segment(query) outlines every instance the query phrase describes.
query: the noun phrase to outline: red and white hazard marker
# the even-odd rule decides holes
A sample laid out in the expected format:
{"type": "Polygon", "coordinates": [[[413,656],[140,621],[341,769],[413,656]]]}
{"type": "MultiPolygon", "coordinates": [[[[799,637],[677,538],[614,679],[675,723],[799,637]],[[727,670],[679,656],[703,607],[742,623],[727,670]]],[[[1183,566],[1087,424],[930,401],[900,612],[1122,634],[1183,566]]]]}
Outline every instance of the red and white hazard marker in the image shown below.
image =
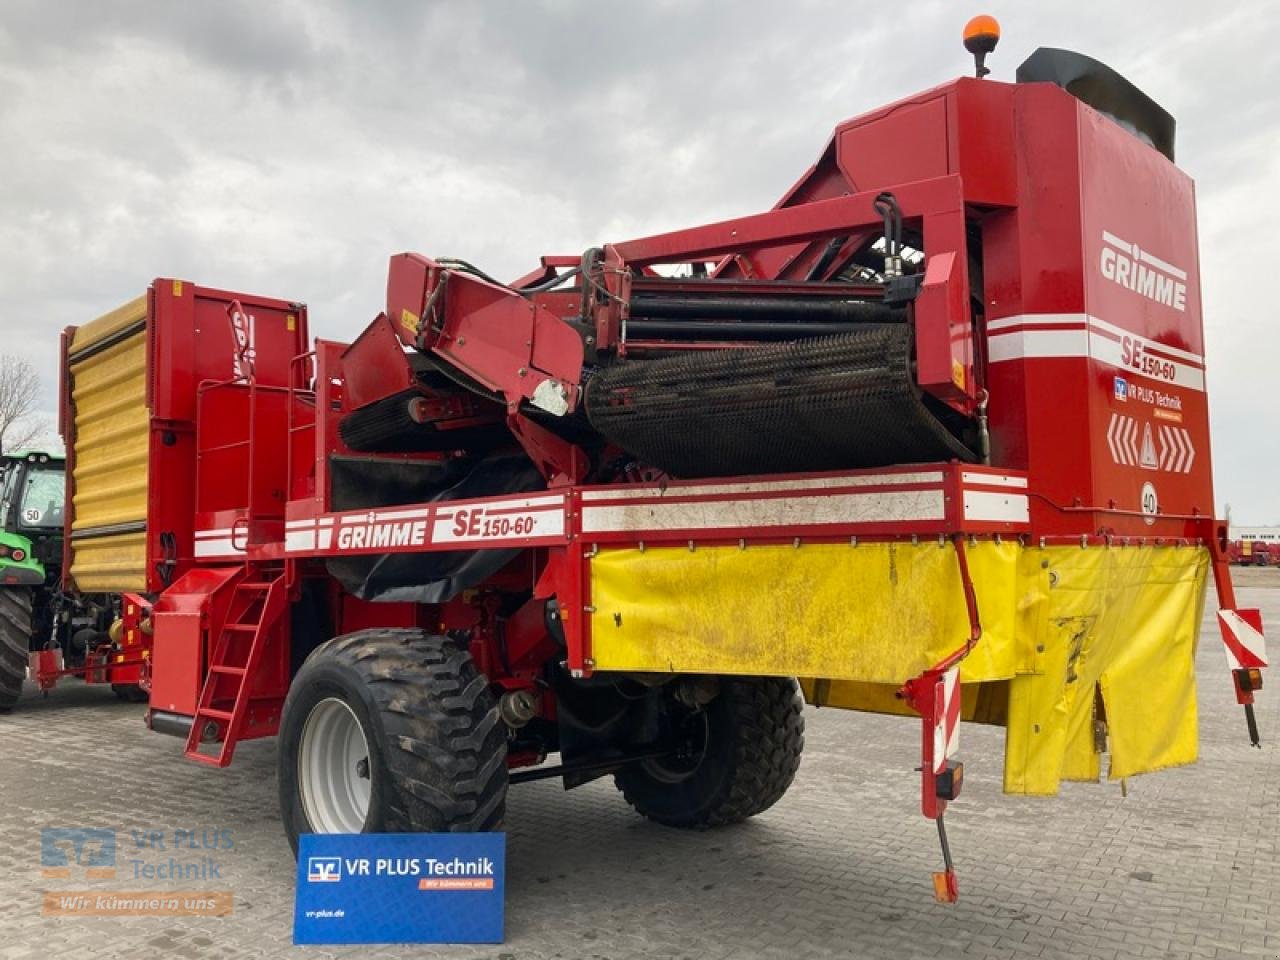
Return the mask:
{"type": "Polygon", "coordinates": [[[1267,661],[1260,609],[1219,609],[1218,617],[1230,670],[1255,669],[1267,666],[1267,661]]]}
{"type": "Polygon", "coordinates": [[[1260,738],[1253,706],[1254,692],[1262,687],[1262,670],[1267,664],[1261,616],[1259,609],[1223,609],[1217,612],[1229,666],[1233,677],[1237,700],[1244,708],[1249,736],[1253,746],[1260,747],[1260,738]]]}
{"type": "Polygon", "coordinates": [[[940,902],[954,902],[958,896],[957,882],[944,822],[944,813],[948,802],[958,797],[963,780],[963,764],[953,758],[957,752],[962,700],[957,657],[956,662],[946,669],[932,669],[906,682],[899,693],[923,719],[921,779],[922,783],[922,813],[936,822],[945,869],[933,875],[935,895],[940,902]]]}
{"type": "Polygon", "coordinates": [[[941,775],[947,768],[948,760],[957,753],[961,707],[961,702],[958,666],[954,666],[943,673],[934,687],[935,707],[933,714],[934,731],[934,744],[932,754],[932,766],[935,775],[941,775]]]}

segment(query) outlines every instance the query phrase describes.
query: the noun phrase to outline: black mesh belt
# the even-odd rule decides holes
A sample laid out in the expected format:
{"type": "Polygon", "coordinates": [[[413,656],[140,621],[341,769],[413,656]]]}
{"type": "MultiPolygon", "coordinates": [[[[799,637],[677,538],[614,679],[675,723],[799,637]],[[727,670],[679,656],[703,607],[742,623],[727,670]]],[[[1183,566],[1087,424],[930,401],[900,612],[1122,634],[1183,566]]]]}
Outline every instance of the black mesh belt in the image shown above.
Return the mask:
{"type": "Polygon", "coordinates": [[[855,333],[767,346],[686,353],[650,360],[626,361],[598,372],[586,385],[586,407],[591,424],[601,434],[647,464],[686,478],[868,467],[957,459],[973,461],[976,455],[956,436],[966,425],[957,416],[948,428],[938,417],[952,418],[947,410],[931,410],[911,376],[912,334],[907,324],[869,324],[855,333]]]}

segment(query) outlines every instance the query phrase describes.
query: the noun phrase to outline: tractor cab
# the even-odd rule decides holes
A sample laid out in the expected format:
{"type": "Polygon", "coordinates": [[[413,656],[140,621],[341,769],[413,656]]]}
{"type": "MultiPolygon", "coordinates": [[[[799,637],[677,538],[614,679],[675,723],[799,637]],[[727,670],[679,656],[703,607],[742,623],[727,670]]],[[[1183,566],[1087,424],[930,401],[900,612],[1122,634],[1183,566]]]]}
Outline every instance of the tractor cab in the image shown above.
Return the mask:
{"type": "Polygon", "coordinates": [[[0,582],[5,585],[42,586],[57,577],[61,564],[65,493],[65,459],[47,453],[25,451],[2,456],[0,463],[3,479],[0,485],[0,582]]]}

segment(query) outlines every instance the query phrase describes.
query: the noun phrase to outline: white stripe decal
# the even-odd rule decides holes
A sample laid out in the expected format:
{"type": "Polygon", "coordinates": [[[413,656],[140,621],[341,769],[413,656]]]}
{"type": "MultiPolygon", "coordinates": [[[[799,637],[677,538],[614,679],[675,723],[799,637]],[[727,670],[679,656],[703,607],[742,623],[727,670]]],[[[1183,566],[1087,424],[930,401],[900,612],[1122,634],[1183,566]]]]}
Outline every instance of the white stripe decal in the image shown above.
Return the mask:
{"type": "Polygon", "coordinates": [[[1158,341],[1153,341],[1129,331],[1096,317],[1088,316],[1088,322],[1090,327],[1113,334],[1119,337],[1129,336],[1141,341],[1146,345],[1158,351],[1193,364],[1204,366],[1204,359],[1203,355],[1170,346],[1158,341]]]}
{"type": "Polygon", "coordinates": [[[302,531],[298,530],[285,532],[285,549],[289,551],[311,550],[316,548],[316,533],[314,529],[302,531]]]}
{"type": "Polygon", "coordinates": [[[583,533],[750,528],[848,523],[935,521],[944,519],[944,498],[941,490],[844,494],[825,497],[779,498],[731,501],[689,502],[584,507],[582,521],[583,533]]]}
{"type": "MultiPolygon", "coordinates": [[[[1086,313],[1047,314],[1020,314],[993,320],[987,324],[988,334],[1007,336],[1013,328],[1026,326],[1073,327],[1088,327],[1120,337],[1129,336],[1142,341],[1157,350],[1190,363],[1204,365],[1203,355],[1148,339],[1100,318],[1086,313]]],[[[1037,333],[1053,331],[1025,331],[1037,333]]]]}
{"type": "Polygon", "coordinates": [[[1009,494],[994,492],[971,490],[965,490],[963,496],[965,519],[975,521],[1029,523],[1029,505],[1027,496],[1023,494],[1009,494]]]}
{"type": "Polygon", "coordinates": [[[1078,330],[1048,330],[1044,331],[1018,330],[990,336],[988,342],[988,359],[992,363],[1015,359],[1038,358],[1089,357],[1089,332],[1083,328],[1078,330]]]}
{"type": "Polygon", "coordinates": [[[1023,488],[1028,487],[1028,481],[1026,477],[996,474],[991,474],[975,471],[962,471],[962,483],[983,486],[993,486],[1023,488]]]}
{"type": "MultiPolygon", "coordinates": [[[[1200,392],[1204,391],[1204,372],[1202,368],[1180,360],[1159,360],[1158,368],[1171,372],[1172,376],[1155,376],[1148,372],[1137,370],[1131,365],[1125,363],[1121,343],[1107,337],[1090,333],[1089,339],[1091,358],[1123,371],[1129,376],[1141,376],[1164,383],[1170,383],[1200,392]]],[[[1131,334],[1125,334],[1140,344],[1144,350],[1150,345],[1158,349],[1165,349],[1160,345],[1131,334]]]]}
{"type": "Polygon", "coordinates": [[[988,324],[988,358],[991,363],[1038,358],[1091,358],[1135,376],[1141,376],[1199,391],[1204,391],[1204,363],[1202,355],[1154,341],[1092,316],[1082,314],[1030,314],[1001,318],[988,324]],[[1160,361],[1152,367],[1166,373],[1162,376],[1136,369],[1125,360],[1119,338],[1127,338],[1150,359],[1160,361]],[[1014,329],[1025,325],[1046,326],[1064,328],[1073,326],[1079,329],[1014,329]]]}
{"type": "Polygon", "coordinates": [[[204,539],[196,541],[193,546],[194,557],[202,558],[226,556],[242,556],[244,552],[243,548],[236,548],[229,537],[219,539],[204,539]]]}
{"type": "MultiPolygon", "coordinates": [[[[371,514],[374,522],[425,518],[430,515],[430,510],[425,508],[411,509],[388,511],[376,511],[371,514]]],[[[344,518],[344,522],[354,522],[363,524],[369,521],[369,515],[359,515],[344,518]]]]}
{"type": "Polygon", "coordinates": [[[811,490],[868,486],[887,486],[913,484],[940,483],[944,477],[937,471],[916,472],[812,478],[797,480],[749,482],[679,486],[585,490],[582,494],[583,501],[670,497],[700,497],[811,490]]]}
{"type": "Polygon", "coordinates": [[[1076,326],[1088,323],[1088,314],[1078,313],[1047,314],[1035,314],[1015,315],[990,321],[987,325],[987,333],[993,333],[1009,328],[1031,324],[1049,326],[1076,326]]]}

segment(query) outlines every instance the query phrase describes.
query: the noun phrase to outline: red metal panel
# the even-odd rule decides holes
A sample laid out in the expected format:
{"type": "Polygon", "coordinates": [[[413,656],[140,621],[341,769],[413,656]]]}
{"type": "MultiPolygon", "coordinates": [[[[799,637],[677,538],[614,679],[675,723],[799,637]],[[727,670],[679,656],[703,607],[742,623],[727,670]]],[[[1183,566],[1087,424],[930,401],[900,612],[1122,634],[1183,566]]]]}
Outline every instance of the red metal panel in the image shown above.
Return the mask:
{"type": "Polygon", "coordinates": [[[202,391],[199,403],[196,513],[247,507],[250,503],[251,487],[255,502],[262,505],[275,504],[277,514],[283,514],[286,484],[288,413],[290,396],[286,390],[258,387],[252,397],[248,385],[229,384],[202,391]],[[251,416],[258,435],[251,445],[249,431],[251,416]]]}
{"type": "Polygon", "coordinates": [[[1016,215],[1004,214],[985,235],[984,254],[990,423],[996,462],[1031,471],[1032,488],[1041,495],[1032,502],[1033,526],[1038,533],[1054,535],[1089,531],[1089,519],[1062,513],[1057,507],[1090,503],[1089,442],[1087,427],[1087,368],[1081,358],[1056,355],[1082,342],[1083,332],[1052,324],[1080,317],[1084,309],[1076,116],[1080,103],[1063,90],[1047,85],[1023,85],[1015,94],[1018,147],[1019,202],[1016,215]]]}
{"type": "Polygon", "coordinates": [[[840,166],[856,192],[881,190],[914,181],[942,177],[951,172],[948,153],[947,95],[941,93],[918,102],[905,104],[892,111],[867,120],[858,120],[837,135],[837,154],[840,166]]]}
{"type": "Polygon", "coordinates": [[[962,78],[847,121],[838,127],[835,136],[839,167],[848,183],[857,191],[891,188],[916,180],[960,173],[964,180],[966,197],[971,204],[1010,205],[1016,202],[1016,152],[1013,134],[1014,85],[971,78],[962,78]]]}
{"type": "Polygon", "coordinates": [[[952,231],[951,242],[960,244],[958,249],[943,242],[943,250],[928,259],[921,288],[915,303],[916,339],[916,380],[922,388],[954,405],[963,412],[968,412],[968,401],[977,393],[974,379],[967,264],[965,257],[963,217],[958,213],[944,219],[952,231]]]}
{"type": "Polygon", "coordinates": [[[416,253],[401,253],[391,257],[389,262],[386,307],[387,316],[392,320],[396,332],[406,345],[412,345],[415,341],[426,299],[430,261],[416,253]]]}
{"type": "Polygon", "coordinates": [[[335,636],[370,628],[404,627],[408,628],[422,626],[432,629],[437,625],[424,622],[424,610],[419,604],[396,602],[367,602],[339,590],[336,581],[330,581],[334,589],[335,625],[335,636]]]}
{"type": "Polygon", "coordinates": [[[1016,88],[1020,191],[1017,215],[1001,215],[984,233],[991,426],[998,461],[1028,468],[1037,493],[1033,516],[1036,532],[1049,535],[1112,533],[1133,536],[1197,536],[1193,518],[1212,514],[1193,193],[1189,179],[1154,149],[1054,86],[1035,84],[1016,88]]]}
{"type": "Polygon", "coordinates": [[[152,654],[151,704],[154,709],[186,715],[194,714],[204,670],[204,635],[201,612],[197,608],[159,612],[153,615],[154,635],[152,654]]]}
{"type": "MultiPolygon", "coordinates": [[[[63,331],[60,337],[59,355],[58,432],[64,443],[65,451],[64,480],[64,495],[67,506],[75,503],[75,443],[72,434],[74,422],[71,388],[68,376],[69,371],[68,352],[76,327],[68,326],[63,331]]],[[[64,521],[61,564],[63,589],[74,589],[70,574],[72,559],[72,544],[71,535],[75,509],[64,509],[64,521]]]]}
{"type": "Polygon", "coordinates": [[[523,399],[548,409],[539,388],[548,383],[570,411],[576,407],[583,360],[583,342],[576,332],[546,307],[506,287],[492,283],[467,270],[446,267],[413,253],[392,257],[388,287],[388,315],[397,319],[397,334],[403,341],[440,356],[452,366],[505,399],[512,414],[523,399]]]}
{"type": "Polygon", "coordinates": [[[330,503],[329,455],[349,452],[339,437],[339,411],[344,407],[344,387],[338,374],[341,369],[341,353],[346,345],[326,340],[317,340],[315,347],[316,356],[315,401],[315,426],[312,431],[314,476],[312,500],[304,506],[313,511],[328,510],[330,503]]]}
{"type": "MultiPolygon", "coordinates": [[[[239,300],[249,318],[254,373],[259,383],[280,388],[267,402],[266,425],[273,433],[272,441],[262,443],[268,465],[255,469],[254,480],[267,498],[276,490],[282,503],[284,496],[283,465],[287,457],[284,390],[291,382],[300,387],[306,372],[292,363],[294,358],[308,349],[307,314],[303,305],[288,301],[201,287],[186,281],[160,278],[150,288],[148,323],[148,400],[151,415],[150,472],[147,527],[148,589],[157,592],[185,572],[193,554],[193,518],[198,508],[197,489],[219,506],[231,506],[247,487],[247,460],[237,460],[232,448],[210,458],[210,470],[202,477],[198,475],[196,434],[201,383],[229,381],[235,374],[236,345],[227,313],[228,304],[239,300]]],[[[200,421],[203,430],[219,432],[219,445],[247,439],[248,411],[241,409],[200,421]]]]}
{"type": "Polygon", "coordinates": [[[962,77],[955,84],[948,111],[951,172],[958,172],[964,181],[966,200],[972,204],[995,205],[1014,205],[1017,201],[1017,151],[1014,136],[1014,85],[962,77]]]}
{"type": "MultiPolygon", "coordinates": [[[[1194,196],[1191,179],[1168,160],[1107,119],[1082,106],[1080,116],[1085,305],[1090,320],[1089,417],[1095,503],[1114,501],[1120,509],[1144,513],[1153,503],[1164,514],[1213,516],[1213,503],[1194,196]],[[1126,440],[1119,446],[1115,438],[1123,423],[1126,440]]],[[[1113,522],[1118,531],[1139,536],[1153,531],[1145,518],[1130,516],[1113,522]]]]}
{"type": "Polygon", "coordinates": [[[342,364],[344,387],[344,409],[355,409],[408,389],[414,385],[415,379],[407,357],[391,321],[383,314],[370,324],[342,354],[342,364]]]}

